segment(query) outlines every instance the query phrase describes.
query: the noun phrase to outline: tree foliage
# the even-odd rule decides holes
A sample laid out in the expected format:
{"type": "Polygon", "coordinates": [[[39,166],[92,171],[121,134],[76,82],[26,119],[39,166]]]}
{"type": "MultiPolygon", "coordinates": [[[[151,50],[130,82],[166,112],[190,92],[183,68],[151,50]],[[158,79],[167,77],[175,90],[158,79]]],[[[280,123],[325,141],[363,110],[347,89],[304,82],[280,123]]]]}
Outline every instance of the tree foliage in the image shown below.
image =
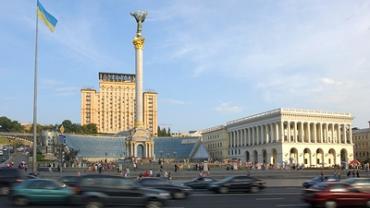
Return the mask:
{"type": "Polygon", "coordinates": [[[20,123],[17,122],[19,121],[13,121],[10,119],[4,116],[0,117],[0,131],[3,132],[24,132],[24,130],[20,123]]]}
{"type": "Polygon", "coordinates": [[[169,127],[168,129],[164,128],[162,130],[162,127],[161,129],[159,125],[157,129],[158,133],[158,136],[167,137],[171,137],[171,131],[169,127]]]}

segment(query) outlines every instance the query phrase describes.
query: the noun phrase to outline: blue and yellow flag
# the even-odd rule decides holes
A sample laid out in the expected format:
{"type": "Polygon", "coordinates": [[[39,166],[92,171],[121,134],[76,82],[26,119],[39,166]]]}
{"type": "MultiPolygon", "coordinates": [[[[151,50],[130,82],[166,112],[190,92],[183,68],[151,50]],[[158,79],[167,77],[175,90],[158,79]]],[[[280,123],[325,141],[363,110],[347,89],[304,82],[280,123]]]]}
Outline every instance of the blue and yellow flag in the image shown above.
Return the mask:
{"type": "Polygon", "coordinates": [[[51,14],[47,12],[39,1],[40,0],[37,0],[37,9],[38,17],[43,20],[43,21],[48,28],[53,32],[55,31],[55,27],[57,23],[57,19],[51,15],[51,14]]]}

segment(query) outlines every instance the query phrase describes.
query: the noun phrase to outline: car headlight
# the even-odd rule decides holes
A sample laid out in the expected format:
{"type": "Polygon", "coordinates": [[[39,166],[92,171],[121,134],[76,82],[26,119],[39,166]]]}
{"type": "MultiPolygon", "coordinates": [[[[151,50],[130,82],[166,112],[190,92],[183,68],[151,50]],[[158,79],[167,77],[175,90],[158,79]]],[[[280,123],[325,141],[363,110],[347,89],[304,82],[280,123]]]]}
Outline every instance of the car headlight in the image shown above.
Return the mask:
{"type": "Polygon", "coordinates": [[[163,192],[164,193],[160,193],[159,195],[165,197],[170,196],[169,193],[163,192]]]}

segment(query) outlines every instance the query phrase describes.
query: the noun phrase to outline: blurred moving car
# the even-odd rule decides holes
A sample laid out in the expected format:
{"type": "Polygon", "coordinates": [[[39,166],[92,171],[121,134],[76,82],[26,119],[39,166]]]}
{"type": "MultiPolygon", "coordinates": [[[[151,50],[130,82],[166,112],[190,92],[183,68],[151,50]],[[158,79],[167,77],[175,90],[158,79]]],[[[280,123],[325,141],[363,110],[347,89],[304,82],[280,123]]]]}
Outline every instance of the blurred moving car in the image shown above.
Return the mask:
{"type": "Polygon", "coordinates": [[[264,189],[265,187],[265,182],[259,179],[253,177],[247,176],[229,176],[221,180],[210,184],[209,188],[207,188],[211,191],[218,193],[227,193],[231,191],[246,191],[254,193],[264,189]]]}
{"type": "Polygon", "coordinates": [[[340,180],[338,176],[317,176],[313,178],[304,182],[302,185],[304,188],[310,188],[310,187],[323,182],[338,182],[340,180]]]}
{"type": "Polygon", "coordinates": [[[0,168],[0,195],[8,195],[10,189],[13,185],[14,184],[19,183],[27,179],[29,179],[28,178],[23,170],[12,168],[2,167],[4,168],[0,168]]]}
{"type": "Polygon", "coordinates": [[[182,199],[187,198],[190,194],[192,189],[188,186],[178,185],[171,183],[171,181],[165,178],[161,178],[147,177],[138,180],[137,183],[144,187],[153,188],[162,190],[167,191],[171,194],[172,198],[177,199],[182,199]]]}
{"type": "Polygon", "coordinates": [[[78,176],[64,176],[60,178],[59,177],[58,181],[70,187],[72,187],[72,188],[77,186],[78,185],[78,181],[80,177],[78,176]]]}
{"type": "Polygon", "coordinates": [[[342,182],[350,185],[355,188],[359,190],[359,191],[366,192],[370,193],[370,178],[349,178],[342,181],[342,182]]]}
{"type": "Polygon", "coordinates": [[[23,182],[13,187],[10,192],[9,197],[13,204],[17,206],[25,206],[29,204],[43,203],[52,204],[69,204],[70,200],[74,193],[72,190],[63,184],[57,182],[57,181],[45,179],[31,179],[23,182]]]}
{"type": "Polygon", "coordinates": [[[305,189],[303,195],[303,200],[308,203],[312,206],[322,206],[326,208],[345,207],[350,207],[363,206],[370,207],[370,193],[362,192],[355,188],[345,183],[337,182],[324,182],[315,185],[308,189],[305,189]]]}
{"type": "Polygon", "coordinates": [[[78,198],[83,205],[87,208],[101,208],[105,206],[126,206],[130,207],[137,206],[144,206],[150,208],[159,208],[163,206],[170,197],[169,193],[165,191],[153,189],[143,188],[136,183],[135,181],[121,177],[117,176],[101,175],[86,175],[80,177],[78,181],[78,185],[76,187],[78,190],[78,198]]]}
{"type": "Polygon", "coordinates": [[[192,188],[193,189],[208,189],[209,185],[212,183],[216,182],[216,180],[210,177],[198,177],[190,181],[184,183],[184,185],[185,185],[192,188]]]}

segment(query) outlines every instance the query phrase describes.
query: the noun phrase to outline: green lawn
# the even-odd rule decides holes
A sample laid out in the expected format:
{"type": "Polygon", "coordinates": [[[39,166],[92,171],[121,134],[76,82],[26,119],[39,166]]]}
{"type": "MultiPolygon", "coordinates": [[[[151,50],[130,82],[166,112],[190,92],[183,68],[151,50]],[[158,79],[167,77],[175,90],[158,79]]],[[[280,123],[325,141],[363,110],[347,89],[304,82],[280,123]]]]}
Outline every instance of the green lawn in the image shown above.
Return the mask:
{"type": "Polygon", "coordinates": [[[0,136],[0,144],[10,144],[7,138],[5,138],[0,136]]]}

